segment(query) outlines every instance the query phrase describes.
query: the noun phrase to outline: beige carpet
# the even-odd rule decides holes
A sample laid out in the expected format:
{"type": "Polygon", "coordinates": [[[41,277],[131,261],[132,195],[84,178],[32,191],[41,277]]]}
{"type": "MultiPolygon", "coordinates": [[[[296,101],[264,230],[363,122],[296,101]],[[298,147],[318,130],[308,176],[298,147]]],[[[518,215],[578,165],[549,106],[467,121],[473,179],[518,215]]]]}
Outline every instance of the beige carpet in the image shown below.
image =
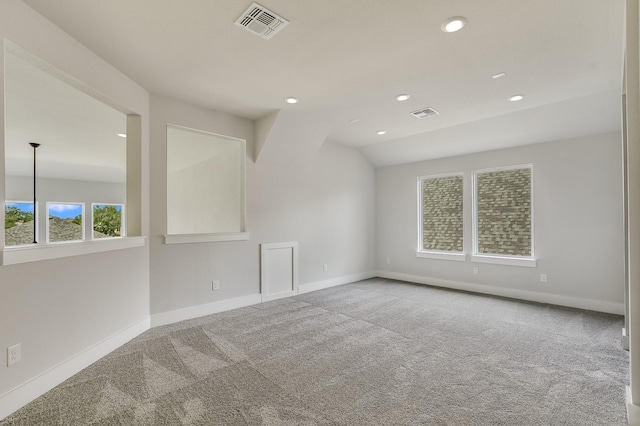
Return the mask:
{"type": "Polygon", "coordinates": [[[625,425],[624,387],[627,380],[628,358],[619,346],[622,317],[456,292],[380,279],[373,279],[152,329],[96,363],[6,419],[0,425],[434,425],[625,425]]]}

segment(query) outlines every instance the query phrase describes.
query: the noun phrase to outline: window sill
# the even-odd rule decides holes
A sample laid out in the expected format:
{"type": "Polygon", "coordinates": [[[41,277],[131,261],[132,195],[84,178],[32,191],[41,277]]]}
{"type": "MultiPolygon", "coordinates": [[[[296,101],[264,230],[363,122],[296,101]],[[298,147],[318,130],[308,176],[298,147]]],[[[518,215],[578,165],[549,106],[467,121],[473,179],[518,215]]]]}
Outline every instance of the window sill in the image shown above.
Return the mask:
{"type": "Polygon", "coordinates": [[[56,243],[36,245],[30,245],[11,247],[5,247],[2,252],[2,266],[38,261],[55,259],[88,254],[98,253],[108,251],[125,249],[144,246],[147,238],[142,236],[140,237],[130,237],[63,243],[56,243]]]}
{"type": "Polygon", "coordinates": [[[462,261],[466,261],[466,254],[464,253],[447,252],[425,251],[416,251],[416,257],[422,258],[426,258],[443,260],[462,261]]]}
{"type": "Polygon", "coordinates": [[[503,265],[520,266],[527,267],[536,267],[537,261],[533,258],[504,257],[499,256],[481,255],[471,255],[471,262],[482,263],[498,264],[503,265]]]}
{"type": "Polygon", "coordinates": [[[229,233],[203,234],[177,234],[165,235],[165,244],[177,244],[200,243],[212,242],[235,241],[249,240],[249,232],[231,232],[229,233]]]}

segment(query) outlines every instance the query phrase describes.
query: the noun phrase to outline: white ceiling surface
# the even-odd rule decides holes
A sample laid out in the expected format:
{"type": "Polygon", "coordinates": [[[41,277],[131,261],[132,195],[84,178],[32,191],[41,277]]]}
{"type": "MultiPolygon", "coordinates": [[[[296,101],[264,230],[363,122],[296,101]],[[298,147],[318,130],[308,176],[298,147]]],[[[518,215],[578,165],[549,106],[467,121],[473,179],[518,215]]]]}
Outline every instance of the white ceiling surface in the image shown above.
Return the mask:
{"type": "Polygon", "coordinates": [[[362,148],[376,166],[419,160],[578,136],[587,131],[600,134],[620,128],[623,10],[623,0],[546,0],[524,1],[502,0],[259,0],[260,4],[291,22],[269,41],[233,25],[252,1],[210,0],[171,1],[167,0],[52,1],[48,0],[24,0],[25,2],[151,92],[256,120],[279,109],[292,109],[331,126],[329,139],[362,148]],[[445,19],[458,15],[466,16],[469,24],[457,33],[446,34],[439,29],[445,19]],[[409,112],[425,107],[434,107],[441,115],[419,121],[409,112]],[[508,102],[507,97],[521,93],[526,96],[522,102],[508,102]],[[412,96],[407,102],[397,102],[394,97],[404,92],[412,96]],[[298,105],[286,105],[284,97],[299,97],[298,105]],[[506,78],[491,79],[498,72],[507,72],[506,78]],[[384,136],[375,135],[377,130],[387,130],[384,136]]]}

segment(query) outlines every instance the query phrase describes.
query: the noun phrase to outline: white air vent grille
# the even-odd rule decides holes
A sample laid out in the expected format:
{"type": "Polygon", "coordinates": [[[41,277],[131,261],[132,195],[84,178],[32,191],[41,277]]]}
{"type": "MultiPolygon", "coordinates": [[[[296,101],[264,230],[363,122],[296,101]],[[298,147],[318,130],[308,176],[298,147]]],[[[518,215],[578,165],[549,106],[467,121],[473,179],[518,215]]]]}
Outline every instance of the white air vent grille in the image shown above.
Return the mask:
{"type": "Polygon", "coordinates": [[[240,17],[235,23],[237,25],[265,39],[269,39],[279,31],[285,27],[289,22],[285,19],[279,16],[273,12],[263,7],[256,3],[253,3],[240,17]]]}
{"type": "Polygon", "coordinates": [[[418,119],[422,119],[433,116],[440,114],[436,110],[430,107],[429,107],[414,111],[410,113],[418,119]]]}

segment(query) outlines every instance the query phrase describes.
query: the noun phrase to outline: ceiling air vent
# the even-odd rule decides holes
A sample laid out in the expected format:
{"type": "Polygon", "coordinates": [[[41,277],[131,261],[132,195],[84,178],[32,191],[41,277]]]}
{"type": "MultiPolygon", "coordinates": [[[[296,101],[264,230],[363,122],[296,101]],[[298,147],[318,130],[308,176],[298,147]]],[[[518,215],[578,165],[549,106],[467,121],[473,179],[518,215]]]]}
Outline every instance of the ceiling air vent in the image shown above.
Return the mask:
{"type": "Polygon", "coordinates": [[[265,39],[269,39],[289,23],[287,20],[279,16],[273,12],[254,2],[238,19],[234,24],[246,29],[248,31],[265,39]]]}
{"type": "Polygon", "coordinates": [[[430,107],[429,107],[414,111],[410,113],[418,119],[422,119],[433,116],[440,114],[436,110],[430,107]]]}

